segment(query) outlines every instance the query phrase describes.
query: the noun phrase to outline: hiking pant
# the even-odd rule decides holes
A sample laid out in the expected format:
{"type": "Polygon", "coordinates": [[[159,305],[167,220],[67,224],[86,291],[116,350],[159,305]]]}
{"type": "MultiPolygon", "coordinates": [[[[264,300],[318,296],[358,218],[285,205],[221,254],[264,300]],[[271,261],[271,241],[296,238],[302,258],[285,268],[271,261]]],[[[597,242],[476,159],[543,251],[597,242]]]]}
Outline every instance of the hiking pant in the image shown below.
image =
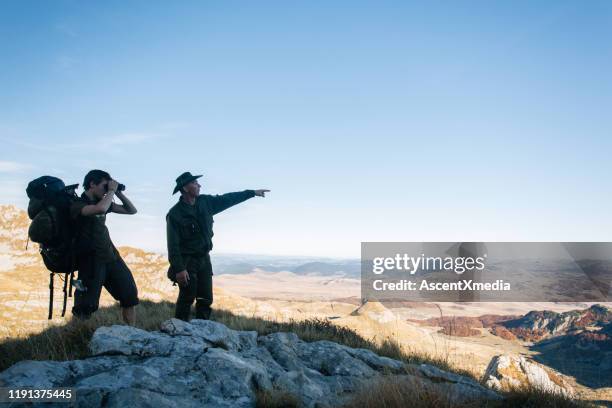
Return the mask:
{"type": "Polygon", "coordinates": [[[78,277],[82,282],[86,289],[85,291],[75,290],[74,297],[74,305],[72,309],[72,314],[80,318],[88,318],[98,309],[102,286],[105,287],[115,300],[119,301],[122,308],[134,306],[139,303],[137,288],[131,272],[120,256],[115,260],[108,262],[104,262],[96,259],[94,255],[82,255],[77,258],[78,277]]]}
{"type": "Polygon", "coordinates": [[[212,311],[211,306],[213,302],[212,277],[213,273],[209,254],[208,251],[205,255],[197,256],[185,256],[186,267],[189,277],[189,281],[187,286],[179,286],[179,294],[176,304],[175,317],[188,322],[190,318],[191,305],[196,301],[196,313],[195,315],[197,319],[209,319],[212,311]]]}

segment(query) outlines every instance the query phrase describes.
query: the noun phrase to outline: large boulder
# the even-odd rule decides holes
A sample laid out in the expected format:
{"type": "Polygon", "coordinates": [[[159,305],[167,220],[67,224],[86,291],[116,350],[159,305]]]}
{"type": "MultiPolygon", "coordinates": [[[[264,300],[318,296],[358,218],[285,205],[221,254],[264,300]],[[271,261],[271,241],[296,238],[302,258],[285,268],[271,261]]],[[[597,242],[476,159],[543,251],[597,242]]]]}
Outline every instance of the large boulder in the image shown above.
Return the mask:
{"type": "Polygon", "coordinates": [[[0,373],[0,387],[71,387],[76,389],[77,405],[92,407],[156,406],[253,407],[258,391],[279,392],[293,395],[306,407],[338,406],[347,402],[353,393],[390,374],[407,384],[421,384],[456,400],[499,399],[497,393],[480,385],[476,381],[429,366],[407,365],[400,361],[378,355],[370,350],[352,348],[329,341],[304,342],[293,333],[275,333],[258,337],[256,332],[231,330],[222,324],[211,321],[195,320],[189,323],[173,319],[163,322],[160,331],[150,332],[127,326],[100,327],[94,334],[89,345],[92,357],[82,360],[60,362],[48,361],[23,361],[0,373]]]}
{"type": "Polygon", "coordinates": [[[104,354],[109,355],[115,354],[122,355],[152,356],[157,355],[169,355],[173,348],[173,344],[170,338],[128,326],[120,325],[114,325],[109,327],[100,327],[95,331],[89,344],[89,348],[92,355],[100,355],[104,354]]]}
{"type": "Polygon", "coordinates": [[[522,356],[509,355],[505,354],[496,356],[491,360],[484,374],[484,380],[487,386],[494,389],[507,391],[513,389],[531,387],[542,390],[547,392],[570,396],[574,395],[574,391],[570,384],[563,379],[562,375],[547,367],[541,365],[522,356]]]}

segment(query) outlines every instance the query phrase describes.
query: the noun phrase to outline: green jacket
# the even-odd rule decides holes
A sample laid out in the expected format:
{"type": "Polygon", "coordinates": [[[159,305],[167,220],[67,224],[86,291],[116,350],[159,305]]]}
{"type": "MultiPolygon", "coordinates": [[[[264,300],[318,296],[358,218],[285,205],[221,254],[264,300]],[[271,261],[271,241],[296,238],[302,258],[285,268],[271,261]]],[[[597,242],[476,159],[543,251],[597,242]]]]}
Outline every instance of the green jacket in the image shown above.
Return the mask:
{"type": "Polygon", "coordinates": [[[186,269],[185,257],[196,255],[204,255],[212,249],[213,225],[213,215],[255,196],[254,190],[246,190],[241,192],[236,192],[213,196],[209,195],[201,195],[197,197],[194,205],[187,204],[181,199],[171,208],[166,217],[167,225],[167,242],[170,270],[175,274],[186,269]]]}

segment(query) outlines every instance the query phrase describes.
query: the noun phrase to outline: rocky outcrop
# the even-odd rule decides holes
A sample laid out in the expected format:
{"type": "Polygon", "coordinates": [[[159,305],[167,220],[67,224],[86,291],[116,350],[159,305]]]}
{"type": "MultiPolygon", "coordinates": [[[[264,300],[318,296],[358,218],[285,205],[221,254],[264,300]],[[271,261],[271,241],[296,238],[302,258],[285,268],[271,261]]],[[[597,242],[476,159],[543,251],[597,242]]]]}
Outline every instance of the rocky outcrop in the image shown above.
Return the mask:
{"type": "Polygon", "coordinates": [[[231,330],[222,324],[212,321],[194,320],[188,323],[173,318],[163,323],[159,332],[149,332],[126,326],[100,327],[94,334],[90,342],[91,357],[83,360],[58,362],[46,361],[24,361],[16,364],[0,374],[0,387],[75,387],[78,406],[105,407],[145,406],[254,407],[257,391],[277,391],[294,395],[307,407],[336,406],[346,402],[353,392],[386,375],[415,382],[459,401],[501,398],[497,393],[484,387],[472,379],[447,372],[429,365],[407,365],[402,362],[378,355],[368,349],[355,349],[329,341],[304,342],[292,333],[276,333],[260,336],[255,332],[231,330]]]}
{"type": "Polygon", "coordinates": [[[599,331],[587,331],[579,333],[575,336],[575,341],[571,344],[567,345],[572,346],[579,350],[595,352],[595,353],[602,352],[612,352],[612,321],[602,327],[599,331]]]}
{"type": "Polygon", "coordinates": [[[24,251],[26,245],[27,233],[30,222],[26,212],[10,205],[0,205],[0,242],[5,248],[5,250],[18,251],[24,251]]]}
{"type": "Polygon", "coordinates": [[[605,306],[597,304],[583,310],[577,310],[560,313],[549,311],[531,311],[521,318],[499,323],[521,340],[530,341],[538,341],[552,337],[563,335],[576,331],[582,330],[588,327],[601,327],[606,324],[612,322],[612,310],[605,306]]]}
{"type": "Polygon", "coordinates": [[[568,376],[574,377],[577,382],[592,388],[612,387],[612,323],[606,323],[598,330],[596,326],[592,326],[587,330],[575,330],[563,335],[555,336],[537,343],[530,348],[536,352],[534,359],[547,366],[551,367],[568,376]]]}
{"type": "Polygon", "coordinates": [[[511,332],[503,326],[493,326],[490,330],[492,334],[504,339],[512,341],[512,340],[516,340],[517,338],[515,334],[511,332]]]}
{"type": "Polygon", "coordinates": [[[500,355],[493,358],[489,364],[485,372],[484,379],[486,385],[494,389],[507,391],[516,388],[536,388],[547,392],[571,396],[575,393],[573,389],[561,376],[553,370],[529,360],[522,356],[504,355],[500,355]]]}

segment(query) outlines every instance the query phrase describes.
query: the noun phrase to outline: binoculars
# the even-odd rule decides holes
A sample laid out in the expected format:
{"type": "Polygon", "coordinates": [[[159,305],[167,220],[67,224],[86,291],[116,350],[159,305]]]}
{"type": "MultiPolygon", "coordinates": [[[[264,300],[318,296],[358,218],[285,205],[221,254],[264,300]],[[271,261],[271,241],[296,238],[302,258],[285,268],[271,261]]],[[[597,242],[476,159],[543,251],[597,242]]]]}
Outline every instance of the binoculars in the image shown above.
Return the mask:
{"type": "MultiPolygon", "coordinates": [[[[124,184],[120,184],[119,182],[118,186],[117,191],[123,191],[127,188],[126,187],[124,184]]],[[[108,184],[106,184],[105,187],[105,191],[108,192],[108,184]]]]}

